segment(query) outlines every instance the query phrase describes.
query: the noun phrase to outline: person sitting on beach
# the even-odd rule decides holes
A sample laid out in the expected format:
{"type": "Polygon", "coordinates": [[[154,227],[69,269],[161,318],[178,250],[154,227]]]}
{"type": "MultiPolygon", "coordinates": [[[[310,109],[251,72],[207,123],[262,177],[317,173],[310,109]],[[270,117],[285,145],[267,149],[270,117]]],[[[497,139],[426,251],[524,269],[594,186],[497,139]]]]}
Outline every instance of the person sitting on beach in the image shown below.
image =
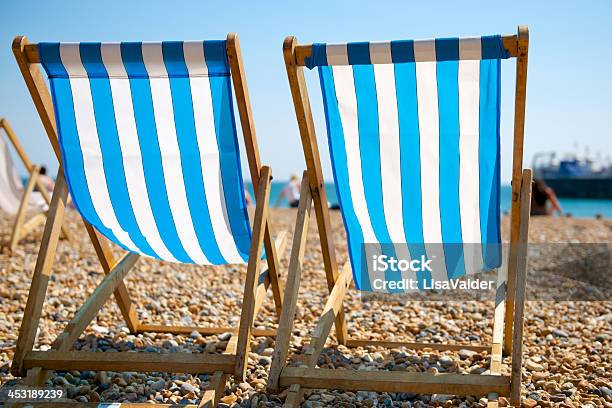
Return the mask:
{"type": "Polygon", "coordinates": [[[295,208],[299,206],[300,190],[300,186],[301,182],[296,174],[292,174],[290,179],[281,192],[277,198],[275,203],[275,207],[278,207],[283,199],[287,200],[289,207],[295,208]]]}
{"type": "Polygon", "coordinates": [[[52,193],[54,188],[54,181],[48,176],[46,167],[41,165],[39,173],[39,180],[40,180],[42,184],[49,193],[52,193]]]}
{"type": "Polygon", "coordinates": [[[553,215],[555,211],[561,216],[563,213],[560,204],[553,189],[546,185],[544,181],[540,179],[534,179],[534,181],[531,199],[531,215],[553,215]],[[550,206],[548,206],[548,202],[550,202],[550,206]]]}

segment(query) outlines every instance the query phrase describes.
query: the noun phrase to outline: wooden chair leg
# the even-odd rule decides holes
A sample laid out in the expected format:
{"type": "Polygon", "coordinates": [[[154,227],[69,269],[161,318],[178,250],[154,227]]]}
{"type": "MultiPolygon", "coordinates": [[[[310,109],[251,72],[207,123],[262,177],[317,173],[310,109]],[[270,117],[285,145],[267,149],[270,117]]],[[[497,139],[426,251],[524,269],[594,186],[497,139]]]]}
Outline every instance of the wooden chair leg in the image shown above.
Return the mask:
{"type": "MultiPolygon", "coordinates": [[[[197,408],[213,408],[217,406],[224,392],[225,386],[229,378],[229,374],[226,374],[221,371],[216,371],[211,377],[208,388],[205,392],[197,408]]],[[[235,354],[237,346],[237,341],[238,337],[236,335],[232,335],[224,352],[224,354],[235,354]]]]}
{"type": "Polygon", "coordinates": [[[253,230],[249,255],[249,260],[245,285],[239,330],[238,333],[235,376],[238,381],[243,381],[246,374],[252,325],[254,320],[255,301],[258,284],[259,269],[268,214],[269,194],[271,174],[269,167],[263,166],[261,170],[257,196],[253,230]]]}
{"type": "Polygon", "coordinates": [[[68,191],[62,168],[59,168],[56,185],[43,235],[28,297],[21,326],[11,369],[13,375],[21,377],[25,376],[26,372],[23,366],[23,361],[26,354],[32,350],[41,315],[44,300],[49,279],[51,274],[63,218],[68,191]]]}
{"type": "MultiPolygon", "coordinates": [[[[305,348],[304,352],[305,360],[305,366],[311,368],[315,367],[338,314],[342,309],[343,299],[352,281],[352,272],[350,263],[346,263],[341,272],[323,310],[322,315],[312,333],[309,344],[305,348]]],[[[297,406],[292,404],[299,404],[303,398],[304,388],[297,384],[292,384],[284,406],[297,406]]]]}
{"type": "Polygon", "coordinates": [[[279,393],[279,379],[281,370],[285,366],[291,338],[296,311],[298,293],[301,281],[301,274],[303,261],[306,247],[312,199],[307,172],[304,172],[302,180],[299,204],[294,232],[293,243],[289,265],[284,296],[284,305],[279,322],[267,387],[270,392],[279,393]]]}
{"type": "MultiPolygon", "coordinates": [[[[112,294],[135,264],[140,257],[137,253],[127,253],[121,260],[96,288],[92,294],[67,325],[62,333],[57,337],[52,346],[53,351],[69,351],[74,343],[104,305],[112,294]]],[[[29,385],[34,386],[40,386],[45,382],[51,371],[38,368],[29,370],[25,383],[29,385]]]]}
{"type": "Polygon", "coordinates": [[[36,181],[39,175],[40,167],[34,167],[27,182],[21,201],[16,217],[9,244],[9,249],[13,252],[20,238],[25,235],[23,229],[23,225],[29,205],[30,198],[36,184],[36,181]]]}
{"type": "Polygon", "coordinates": [[[526,270],[528,237],[530,213],[532,180],[532,173],[530,169],[524,169],[522,177],[521,191],[519,241],[517,252],[517,273],[515,303],[512,344],[511,394],[510,395],[511,405],[520,406],[522,363],[522,349],[525,296],[527,272],[526,270]]]}

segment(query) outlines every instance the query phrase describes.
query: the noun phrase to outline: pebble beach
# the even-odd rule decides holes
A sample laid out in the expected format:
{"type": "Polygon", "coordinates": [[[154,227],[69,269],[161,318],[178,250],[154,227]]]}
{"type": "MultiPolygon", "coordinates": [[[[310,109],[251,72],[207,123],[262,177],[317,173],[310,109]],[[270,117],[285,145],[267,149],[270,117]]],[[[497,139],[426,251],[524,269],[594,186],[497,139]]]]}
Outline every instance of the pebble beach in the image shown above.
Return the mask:
{"type": "MultiPolygon", "coordinates": [[[[612,305],[609,255],[612,244],[612,220],[534,217],[530,226],[530,243],[535,244],[529,251],[527,300],[525,312],[522,407],[612,407],[612,305]],[[595,249],[605,256],[600,268],[584,267],[585,252],[595,249]],[[559,266],[560,253],[569,258],[559,266]],[[548,289],[558,291],[546,296],[548,289]]],[[[238,326],[246,266],[200,267],[160,262],[141,258],[125,281],[142,323],[199,326],[238,326]]],[[[388,298],[366,297],[351,289],[344,303],[350,337],[446,343],[491,343],[494,299],[421,300],[418,295],[388,298]]],[[[70,371],[54,373],[46,384],[65,388],[69,399],[82,402],[142,402],[176,404],[197,404],[209,382],[211,376],[158,373],[70,371]]],[[[66,222],[74,242],[60,241],[35,348],[47,351],[56,337],[104,276],[81,220],[74,211],[69,211],[66,222]]],[[[489,355],[468,350],[453,352],[369,347],[349,348],[337,345],[333,334],[319,361],[319,367],[442,373],[489,373],[489,355]]],[[[204,353],[222,353],[231,333],[203,337],[198,333],[179,335],[154,333],[130,334],[112,297],[77,342],[74,349],[101,352],[130,351],[204,353]]],[[[5,247],[0,252],[0,390],[20,383],[9,372],[42,232],[42,228],[26,238],[11,255],[5,247]]],[[[302,407],[487,407],[487,398],[436,394],[432,395],[314,390],[306,393],[302,407]]],[[[327,292],[317,229],[314,220],[310,227],[289,364],[299,366],[302,349],[324,305],[327,292]]],[[[265,391],[274,343],[274,337],[252,338],[246,382],[240,383],[228,382],[219,407],[281,407],[287,392],[274,395],[265,391]]],[[[282,276],[285,280],[296,214],[294,209],[272,209],[271,214],[273,233],[287,230],[289,240],[281,260],[282,276]]],[[[340,266],[349,260],[340,212],[332,212],[332,226],[340,266]]],[[[276,328],[276,317],[272,298],[269,294],[256,322],[256,328],[276,328]]],[[[0,241],[5,242],[10,234],[13,220],[0,212],[0,241]]],[[[502,237],[508,238],[508,217],[504,215],[502,237]]],[[[509,374],[509,360],[504,360],[503,373],[509,374]]],[[[500,407],[509,403],[502,396],[500,407]]]]}

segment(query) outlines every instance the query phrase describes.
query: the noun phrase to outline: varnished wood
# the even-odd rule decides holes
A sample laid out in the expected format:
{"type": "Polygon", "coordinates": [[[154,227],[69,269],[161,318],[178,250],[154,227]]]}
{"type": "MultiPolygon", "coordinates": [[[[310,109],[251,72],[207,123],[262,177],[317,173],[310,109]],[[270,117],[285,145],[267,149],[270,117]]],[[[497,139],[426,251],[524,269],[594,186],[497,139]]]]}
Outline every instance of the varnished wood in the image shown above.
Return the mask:
{"type": "Polygon", "coordinates": [[[31,171],[30,176],[25,187],[18,211],[15,220],[9,243],[9,247],[12,252],[14,250],[18,242],[24,234],[22,229],[26,214],[30,205],[30,198],[35,186],[37,178],[38,178],[40,169],[39,167],[34,166],[31,171]]]}
{"type": "Polygon", "coordinates": [[[527,26],[519,26],[517,44],[518,53],[516,65],[515,105],[514,124],[513,158],[512,171],[512,196],[510,220],[510,243],[507,274],[507,290],[505,310],[504,349],[504,354],[511,354],[512,348],[513,315],[515,307],[514,302],[516,292],[517,256],[515,243],[519,242],[519,234],[520,224],[519,219],[521,182],[522,176],[526,97],[527,66],[528,60],[529,32],[527,26]]]}
{"type": "MultiPolygon", "coordinates": [[[[233,84],[245,146],[248,163],[255,195],[259,194],[257,189],[262,166],[260,158],[258,145],[250,102],[249,94],[239,40],[236,33],[230,33],[227,37],[227,50],[233,84]]],[[[276,308],[276,315],[280,318],[282,306],[282,299],[283,289],[280,275],[279,258],[273,240],[270,220],[266,220],[264,242],[273,296],[276,308]]]]}
{"type": "Polygon", "coordinates": [[[265,227],[268,216],[269,195],[271,176],[270,167],[262,166],[256,197],[256,205],[249,257],[249,263],[247,267],[247,273],[244,291],[240,323],[238,334],[235,371],[235,376],[237,381],[244,381],[246,374],[251,334],[256,304],[255,303],[256,293],[258,284],[259,266],[262,253],[265,227]]]}
{"type": "Polygon", "coordinates": [[[68,370],[121,371],[158,372],[161,368],[165,372],[190,373],[196,374],[209,372],[222,371],[228,373],[233,372],[235,359],[235,355],[217,354],[179,353],[170,353],[166,354],[145,352],[116,352],[112,353],[98,352],[69,351],[65,352],[55,351],[33,351],[26,354],[24,361],[24,368],[40,367],[53,370],[68,370]]]}
{"type": "Polygon", "coordinates": [[[468,350],[478,352],[491,352],[491,346],[484,345],[464,344],[429,343],[396,341],[390,340],[379,340],[353,339],[349,338],[347,342],[347,347],[369,347],[402,348],[418,350],[427,349],[443,351],[451,351],[468,350]]]}
{"type": "Polygon", "coordinates": [[[307,234],[310,221],[310,215],[312,199],[308,177],[308,172],[304,171],[301,184],[300,198],[294,231],[293,242],[289,264],[284,296],[284,307],[279,321],[278,332],[272,357],[272,361],[269,373],[267,387],[270,391],[276,393],[279,391],[278,384],[281,368],[285,365],[293,328],[297,305],[298,292],[300,287],[302,266],[307,242],[307,234]]]}
{"type": "MultiPolygon", "coordinates": [[[[309,178],[311,193],[313,198],[319,236],[322,252],[328,290],[330,294],[338,277],[338,268],[333,240],[333,233],[331,225],[327,199],[316,135],[306,84],[302,67],[298,66],[296,62],[295,49],[297,45],[296,37],[290,36],[285,39],[283,46],[283,53],[294,106],[302,143],[309,178]]],[[[347,336],[347,328],[342,308],[336,317],[336,335],[340,344],[345,344],[347,336]]]]}
{"type": "MultiPolygon", "coordinates": [[[[107,274],[91,295],[52,344],[52,350],[60,352],[65,352],[70,350],[74,343],[91,322],[110,297],[111,295],[140,257],[138,254],[130,253],[125,255],[109,274],[107,274]]],[[[40,367],[29,370],[25,383],[29,385],[34,386],[42,386],[51,373],[47,370],[45,370],[40,367]]]]}
{"type": "MultiPolygon", "coordinates": [[[[237,332],[238,328],[236,327],[209,327],[187,326],[156,325],[154,324],[141,324],[138,329],[138,333],[151,332],[160,333],[189,334],[195,331],[203,335],[211,335],[237,332]]],[[[276,331],[273,329],[260,329],[254,328],[252,331],[252,335],[258,337],[272,337],[276,336],[276,331]]]]}
{"type": "Polygon", "coordinates": [[[528,236],[530,212],[532,184],[532,173],[530,169],[524,169],[522,176],[522,183],[519,216],[519,232],[517,254],[517,265],[516,290],[513,339],[511,378],[511,390],[510,399],[512,404],[516,406],[520,406],[521,379],[522,365],[522,348],[524,317],[524,309],[527,274],[526,270],[528,249],[528,236]]]}
{"type": "Polygon", "coordinates": [[[60,165],[57,177],[56,185],[44,230],[28,296],[24,312],[24,317],[21,324],[11,367],[11,373],[15,376],[23,377],[26,373],[24,362],[25,355],[32,350],[41,315],[49,279],[51,274],[66,204],[68,193],[67,186],[63,171],[60,165]]]}
{"type": "Polygon", "coordinates": [[[366,371],[294,367],[285,367],[281,374],[280,386],[285,387],[296,384],[305,388],[322,389],[339,389],[353,391],[399,392],[425,394],[480,395],[486,395],[491,392],[508,395],[510,387],[509,377],[503,376],[441,373],[437,374],[394,371],[366,371]]]}

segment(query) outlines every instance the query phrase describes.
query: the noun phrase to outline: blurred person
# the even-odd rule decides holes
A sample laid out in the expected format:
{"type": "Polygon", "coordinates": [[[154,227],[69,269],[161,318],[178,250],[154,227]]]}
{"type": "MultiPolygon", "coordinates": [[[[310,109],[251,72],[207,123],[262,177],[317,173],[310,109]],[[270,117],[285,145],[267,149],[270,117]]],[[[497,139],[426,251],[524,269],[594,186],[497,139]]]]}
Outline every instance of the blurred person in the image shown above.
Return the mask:
{"type": "Polygon", "coordinates": [[[531,200],[531,215],[553,215],[556,211],[559,216],[563,214],[560,204],[553,189],[548,186],[542,179],[534,179],[531,200]]]}
{"type": "Polygon", "coordinates": [[[289,207],[293,208],[297,208],[299,204],[300,194],[300,186],[301,182],[296,174],[292,174],[289,180],[280,193],[275,203],[275,207],[279,206],[283,199],[287,200],[289,207]]]}

